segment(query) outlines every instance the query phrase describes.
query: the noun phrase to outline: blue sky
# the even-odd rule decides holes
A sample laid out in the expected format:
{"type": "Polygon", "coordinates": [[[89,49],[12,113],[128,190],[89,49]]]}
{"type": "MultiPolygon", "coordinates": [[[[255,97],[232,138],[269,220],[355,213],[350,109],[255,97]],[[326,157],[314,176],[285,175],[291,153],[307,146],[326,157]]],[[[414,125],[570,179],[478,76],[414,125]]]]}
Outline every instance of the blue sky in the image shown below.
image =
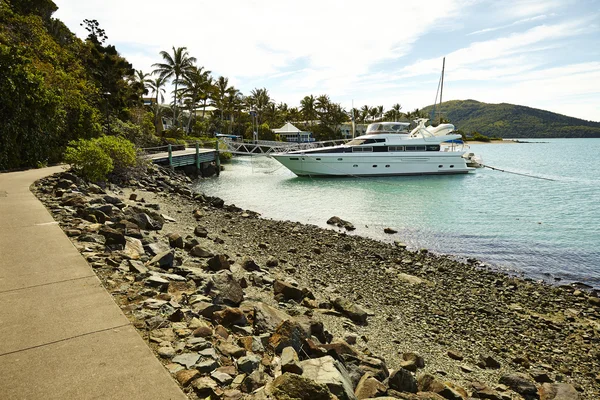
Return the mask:
{"type": "Polygon", "coordinates": [[[529,106],[589,120],[600,121],[600,0],[520,0],[516,1],[480,0],[361,1],[321,0],[290,1],[286,0],[172,0],[168,2],[153,0],[53,0],[60,7],[55,15],[82,38],[87,36],[79,24],[85,18],[98,20],[113,45],[137,68],[150,73],[152,63],[160,62],[159,51],[184,46],[216,77],[223,75],[246,95],[254,88],[267,88],[274,101],[297,107],[303,96],[326,94],[347,108],[365,105],[390,107],[399,102],[406,111],[434,103],[443,57],[447,57],[443,100],[472,99],[492,103],[504,102],[529,106]]]}

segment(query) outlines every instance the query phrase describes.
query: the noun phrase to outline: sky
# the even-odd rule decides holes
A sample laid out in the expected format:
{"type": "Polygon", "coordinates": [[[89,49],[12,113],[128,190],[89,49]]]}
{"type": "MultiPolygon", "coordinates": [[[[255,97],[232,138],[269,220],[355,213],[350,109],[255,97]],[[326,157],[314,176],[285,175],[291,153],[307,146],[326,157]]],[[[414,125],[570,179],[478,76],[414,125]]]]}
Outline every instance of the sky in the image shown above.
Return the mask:
{"type": "Polygon", "coordinates": [[[443,62],[445,56],[444,101],[472,99],[489,103],[510,103],[543,109],[587,120],[600,121],[600,0],[373,0],[367,1],[343,0],[169,0],[53,0],[59,8],[54,17],[61,19],[78,37],[85,38],[88,34],[80,24],[85,19],[97,19],[107,35],[108,40],[136,69],[151,73],[153,64],[162,61],[159,51],[185,46],[200,66],[211,71],[214,77],[226,76],[231,84],[247,95],[254,88],[266,88],[274,101],[297,107],[304,96],[326,94],[346,108],[383,105],[386,110],[399,102],[404,112],[434,104],[443,62]]]}

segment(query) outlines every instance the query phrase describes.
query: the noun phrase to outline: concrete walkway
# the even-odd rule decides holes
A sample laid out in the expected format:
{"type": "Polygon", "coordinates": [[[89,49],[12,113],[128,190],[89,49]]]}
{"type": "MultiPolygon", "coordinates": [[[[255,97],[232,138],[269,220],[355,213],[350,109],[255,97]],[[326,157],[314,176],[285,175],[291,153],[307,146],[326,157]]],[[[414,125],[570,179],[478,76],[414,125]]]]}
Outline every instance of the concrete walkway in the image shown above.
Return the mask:
{"type": "Polygon", "coordinates": [[[154,355],[118,307],[89,266],[44,207],[29,190],[29,186],[38,179],[62,170],[61,166],[0,175],[0,398],[12,399],[187,399],[185,395],[154,355]]]}

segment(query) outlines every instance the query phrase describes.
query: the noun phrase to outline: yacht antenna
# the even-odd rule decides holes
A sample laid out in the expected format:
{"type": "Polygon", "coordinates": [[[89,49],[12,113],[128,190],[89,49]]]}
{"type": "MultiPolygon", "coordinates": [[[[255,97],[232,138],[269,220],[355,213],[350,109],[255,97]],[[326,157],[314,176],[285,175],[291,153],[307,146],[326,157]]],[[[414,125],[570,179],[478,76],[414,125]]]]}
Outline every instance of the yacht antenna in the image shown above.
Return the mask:
{"type": "Polygon", "coordinates": [[[352,121],[352,137],[354,140],[355,136],[355,132],[356,128],[355,121],[355,112],[353,100],[352,101],[351,117],[352,121]]]}
{"type": "Polygon", "coordinates": [[[442,121],[442,115],[441,111],[442,101],[442,97],[444,81],[445,61],[445,56],[443,59],[443,65],[441,78],[440,97],[439,115],[439,122],[441,125],[442,121]]]}

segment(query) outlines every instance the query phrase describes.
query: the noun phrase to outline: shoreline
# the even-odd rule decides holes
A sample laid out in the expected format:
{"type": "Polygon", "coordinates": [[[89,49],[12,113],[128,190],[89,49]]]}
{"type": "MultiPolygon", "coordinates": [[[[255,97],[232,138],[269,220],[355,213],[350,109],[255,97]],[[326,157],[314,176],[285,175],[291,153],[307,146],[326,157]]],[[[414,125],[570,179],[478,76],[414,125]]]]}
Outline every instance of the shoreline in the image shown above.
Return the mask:
{"type": "MultiPolygon", "coordinates": [[[[164,235],[170,233],[193,238],[196,225],[201,224],[207,232],[206,247],[215,253],[227,253],[237,267],[245,257],[251,257],[260,266],[268,265],[270,259],[277,259],[278,266],[267,270],[274,279],[289,279],[313,292],[317,303],[327,304],[335,295],[347,298],[371,311],[366,325],[352,324],[325,309],[291,305],[284,308],[302,313],[310,312],[314,318],[322,322],[335,338],[354,337],[363,353],[383,355],[390,368],[397,369],[404,363],[403,354],[417,351],[425,360],[425,367],[418,371],[456,382],[470,392],[475,381],[485,382],[493,390],[507,389],[498,383],[501,376],[515,371],[531,373],[541,369],[556,382],[570,382],[581,390],[582,399],[592,399],[600,396],[597,385],[600,380],[599,354],[593,352],[600,339],[600,309],[593,297],[575,288],[551,286],[509,276],[501,272],[479,268],[476,260],[465,263],[454,260],[449,256],[406,250],[401,246],[333,230],[294,222],[262,219],[255,213],[223,205],[206,196],[200,207],[203,216],[196,220],[192,215],[199,206],[190,190],[174,184],[176,178],[170,177],[161,181],[167,184],[132,188],[116,188],[127,208],[156,204],[160,212],[173,217],[176,222],[166,222],[161,231],[147,236],[155,242],[165,241],[164,235]],[[489,355],[500,363],[499,369],[479,368],[478,362],[489,355]],[[126,201],[132,193],[145,199],[145,203],[126,201]],[[461,360],[450,358],[449,352],[462,353],[461,360]]],[[[112,268],[107,271],[99,265],[97,271],[118,302],[124,301],[121,295],[114,295],[114,289],[120,287],[112,268]]],[[[276,306],[270,291],[249,284],[246,297],[257,298],[276,306]]],[[[54,212],[64,229],[74,229],[73,216],[54,212]]],[[[231,270],[252,283],[252,275],[238,267],[231,270]]],[[[82,250],[87,246],[73,235],[74,244],[82,250]]],[[[184,265],[195,260],[179,255],[184,265]]],[[[127,300],[124,311],[133,304],[127,300]]]]}

